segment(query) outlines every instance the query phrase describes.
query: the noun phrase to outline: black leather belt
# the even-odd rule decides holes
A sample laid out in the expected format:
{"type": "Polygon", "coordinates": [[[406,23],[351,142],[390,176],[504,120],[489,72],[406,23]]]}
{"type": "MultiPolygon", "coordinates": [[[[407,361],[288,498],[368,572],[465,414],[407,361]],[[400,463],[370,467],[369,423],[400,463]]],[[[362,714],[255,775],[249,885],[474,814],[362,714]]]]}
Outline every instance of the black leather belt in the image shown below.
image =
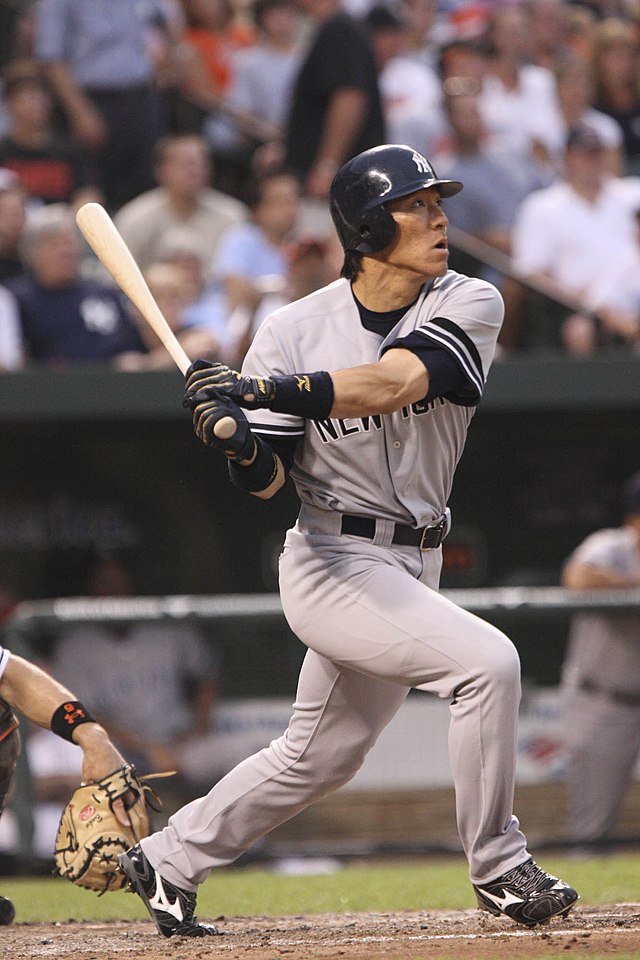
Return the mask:
{"type": "MultiPolygon", "coordinates": [[[[407,546],[416,546],[425,551],[439,547],[447,534],[447,517],[443,516],[439,521],[434,524],[420,528],[416,528],[396,523],[392,539],[392,544],[407,546]]],[[[341,533],[351,535],[358,536],[373,540],[376,532],[376,519],[346,514],[342,516],[341,533]]]]}
{"type": "Polygon", "coordinates": [[[628,706],[635,707],[640,706],[640,694],[619,690],[606,688],[599,685],[588,679],[582,679],[579,684],[579,689],[585,692],[597,694],[613,702],[628,706]]]}

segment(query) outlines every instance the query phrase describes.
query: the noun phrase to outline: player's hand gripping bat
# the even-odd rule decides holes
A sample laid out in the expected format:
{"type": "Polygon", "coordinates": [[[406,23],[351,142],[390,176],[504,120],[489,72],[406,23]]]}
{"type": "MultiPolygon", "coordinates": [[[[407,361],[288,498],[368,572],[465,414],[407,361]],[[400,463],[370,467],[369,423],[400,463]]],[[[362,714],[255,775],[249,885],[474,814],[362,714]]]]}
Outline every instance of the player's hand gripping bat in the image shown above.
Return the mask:
{"type": "MultiPolygon", "coordinates": [[[[134,305],[159,338],[184,376],[191,362],[160,310],[133,256],[106,210],[99,203],[89,202],[77,209],[76,220],[79,228],[89,244],[117,284],[134,305]]],[[[236,424],[232,417],[225,417],[215,425],[215,434],[220,440],[228,439],[235,433],[236,424]]]]}

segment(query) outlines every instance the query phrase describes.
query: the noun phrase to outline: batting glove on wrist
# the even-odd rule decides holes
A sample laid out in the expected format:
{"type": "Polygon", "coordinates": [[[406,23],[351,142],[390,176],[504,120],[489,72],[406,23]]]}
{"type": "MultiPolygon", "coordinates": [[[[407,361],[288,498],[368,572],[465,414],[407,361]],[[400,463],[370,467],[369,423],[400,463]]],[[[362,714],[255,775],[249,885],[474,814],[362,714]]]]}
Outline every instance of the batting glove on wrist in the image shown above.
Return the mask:
{"type": "Polygon", "coordinates": [[[195,360],[186,371],[186,387],[183,405],[193,407],[195,395],[220,396],[228,397],[238,405],[247,409],[253,409],[270,406],[275,396],[275,384],[270,378],[245,376],[221,363],[214,363],[204,360],[195,360]]]}
{"type": "Polygon", "coordinates": [[[196,436],[207,446],[219,450],[231,461],[251,461],[256,451],[256,441],[251,431],[249,423],[241,409],[232,401],[225,397],[212,397],[194,394],[193,426],[196,436]],[[235,422],[235,432],[230,436],[221,438],[216,435],[216,425],[225,418],[229,418],[235,422]]]}

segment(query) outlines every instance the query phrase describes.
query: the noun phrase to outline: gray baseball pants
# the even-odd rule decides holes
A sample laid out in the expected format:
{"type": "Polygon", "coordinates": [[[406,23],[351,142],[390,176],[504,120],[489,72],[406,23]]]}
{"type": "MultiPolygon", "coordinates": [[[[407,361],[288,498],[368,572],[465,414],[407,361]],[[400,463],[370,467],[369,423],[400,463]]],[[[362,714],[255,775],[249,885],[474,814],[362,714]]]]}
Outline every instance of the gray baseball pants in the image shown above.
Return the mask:
{"type": "Polygon", "coordinates": [[[600,695],[567,687],[563,691],[566,721],[565,726],[568,760],[569,836],[575,844],[606,840],[612,836],[640,749],[640,711],[639,707],[615,703],[600,695]]]}
{"type": "Polygon", "coordinates": [[[514,645],[500,631],[437,594],[442,550],[427,551],[390,545],[393,524],[379,520],[375,541],[338,534],[340,515],[305,507],[296,526],[288,532],[280,563],[281,596],[285,615],[293,631],[307,646],[290,723],[282,737],[240,763],[205,795],[173,814],[165,828],[142,841],[142,847],[151,864],[170,882],[194,891],[214,867],[229,864],[272,829],[353,778],[366,755],[414,686],[450,701],[449,751],[455,787],[458,830],[474,884],[490,881],[527,859],[526,840],[512,811],[521,669],[514,645]]]}

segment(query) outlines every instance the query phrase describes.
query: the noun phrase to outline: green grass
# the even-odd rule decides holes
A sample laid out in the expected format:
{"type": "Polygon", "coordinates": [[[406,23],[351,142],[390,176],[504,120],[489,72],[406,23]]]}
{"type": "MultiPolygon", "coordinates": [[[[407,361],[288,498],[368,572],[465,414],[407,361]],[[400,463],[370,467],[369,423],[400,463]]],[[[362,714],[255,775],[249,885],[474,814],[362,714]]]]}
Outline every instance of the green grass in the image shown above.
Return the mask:
{"type": "MultiPolygon", "coordinates": [[[[406,910],[464,909],[474,908],[475,902],[468,879],[466,863],[461,856],[410,861],[377,862],[358,861],[330,875],[292,877],[279,875],[262,867],[216,870],[198,893],[198,914],[203,917],[264,915],[277,916],[331,912],[382,912],[406,910]]],[[[99,897],[60,879],[8,877],[0,880],[0,893],[14,901],[18,921],[40,921],[134,919],[146,918],[147,914],[138,898],[120,891],[99,897]]],[[[577,886],[584,904],[612,904],[618,902],[634,902],[640,899],[638,880],[640,856],[625,855],[591,860],[570,860],[558,857],[540,857],[541,865],[577,886]]]]}

